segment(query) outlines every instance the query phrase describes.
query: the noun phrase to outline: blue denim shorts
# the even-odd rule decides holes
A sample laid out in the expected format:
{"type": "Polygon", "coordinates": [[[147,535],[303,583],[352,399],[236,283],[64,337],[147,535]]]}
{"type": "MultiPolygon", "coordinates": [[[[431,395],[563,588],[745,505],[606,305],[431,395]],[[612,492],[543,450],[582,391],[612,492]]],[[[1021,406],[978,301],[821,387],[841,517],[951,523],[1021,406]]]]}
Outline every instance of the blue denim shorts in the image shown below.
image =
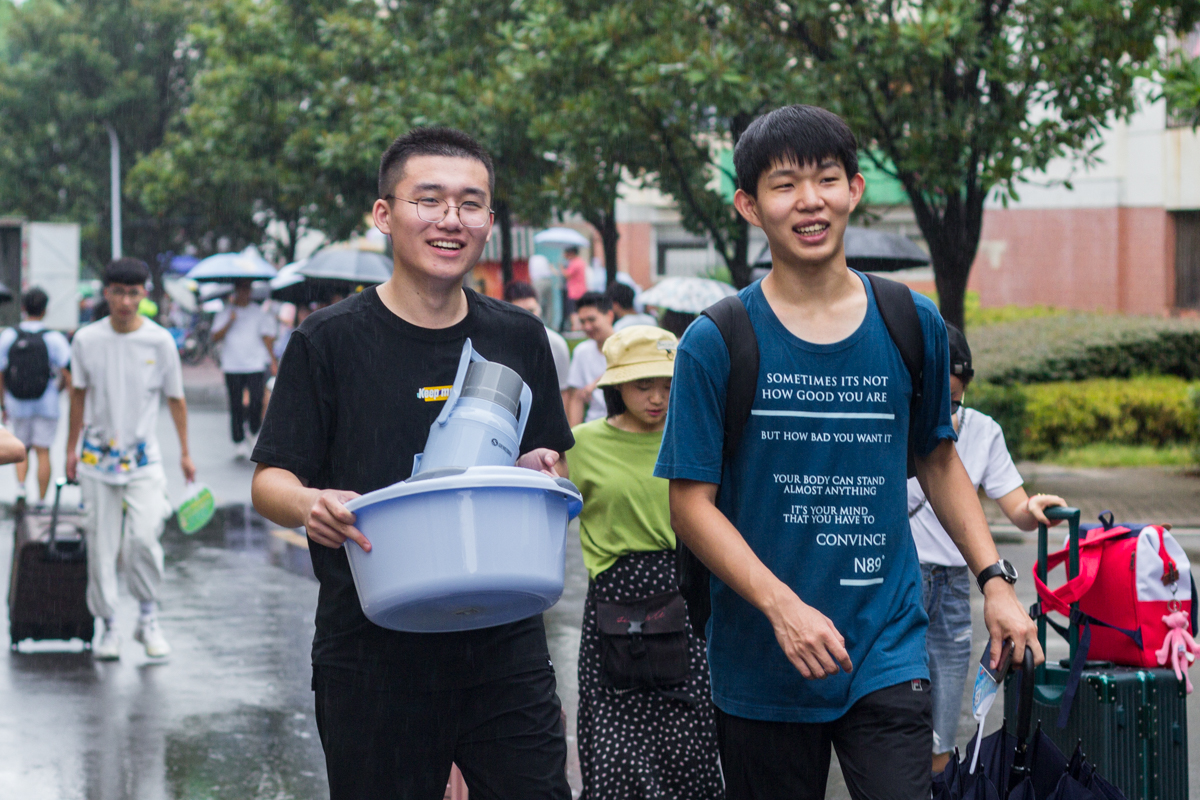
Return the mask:
{"type": "Polygon", "coordinates": [[[967,566],[951,567],[921,563],[924,606],[930,620],[927,635],[927,648],[931,680],[934,753],[946,753],[954,750],[965,687],[971,660],[972,644],[972,627],[970,597],[972,578],[967,566]]]}

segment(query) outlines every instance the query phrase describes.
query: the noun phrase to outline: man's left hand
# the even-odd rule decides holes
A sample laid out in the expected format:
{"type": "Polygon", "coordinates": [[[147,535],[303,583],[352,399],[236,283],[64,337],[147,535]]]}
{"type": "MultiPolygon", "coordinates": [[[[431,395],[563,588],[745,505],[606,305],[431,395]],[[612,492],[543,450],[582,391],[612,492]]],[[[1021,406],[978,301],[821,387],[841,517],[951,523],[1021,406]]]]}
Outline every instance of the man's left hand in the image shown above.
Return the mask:
{"type": "Polygon", "coordinates": [[[196,469],[192,460],[189,455],[183,455],[180,462],[181,470],[186,482],[189,483],[194,482],[196,473],[196,469]]]}
{"type": "Polygon", "coordinates": [[[984,620],[990,636],[990,667],[995,670],[998,666],[1003,642],[1011,638],[1014,643],[1014,664],[1021,662],[1026,646],[1033,649],[1036,664],[1044,663],[1045,657],[1037,638],[1037,626],[1018,600],[1014,587],[1001,578],[994,578],[984,583],[984,620]]]}
{"type": "Polygon", "coordinates": [[[517,459],[516,466],[537,471],[552,477],[559,477],[561,473],[558,468],[561,457],[557,451],[547,448],[538,448],[524,454],[517,459]]]}

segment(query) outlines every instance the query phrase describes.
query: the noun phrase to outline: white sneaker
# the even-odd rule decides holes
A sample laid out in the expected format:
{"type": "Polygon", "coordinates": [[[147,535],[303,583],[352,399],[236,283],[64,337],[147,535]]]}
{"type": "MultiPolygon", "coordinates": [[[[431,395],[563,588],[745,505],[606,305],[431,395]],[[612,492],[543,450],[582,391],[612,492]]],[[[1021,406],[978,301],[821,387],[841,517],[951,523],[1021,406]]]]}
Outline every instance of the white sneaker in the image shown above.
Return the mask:
{"type": "Polygon", "coordinates": [[[148,657],[158,659],[166,658],[170,654],[171,649],[160,629],[156,618],[140,620],[134,633],[133,638],[144,645],[148,657]]]}
{"type": "Polygon", "coordinates": [[[118,634],[113,629],[106,629],[103,633],[98,643],[94,645],[92,650],[93,658],[97,660],[108,661],[118,660],[120,656],[120,640],[118,634]]]}

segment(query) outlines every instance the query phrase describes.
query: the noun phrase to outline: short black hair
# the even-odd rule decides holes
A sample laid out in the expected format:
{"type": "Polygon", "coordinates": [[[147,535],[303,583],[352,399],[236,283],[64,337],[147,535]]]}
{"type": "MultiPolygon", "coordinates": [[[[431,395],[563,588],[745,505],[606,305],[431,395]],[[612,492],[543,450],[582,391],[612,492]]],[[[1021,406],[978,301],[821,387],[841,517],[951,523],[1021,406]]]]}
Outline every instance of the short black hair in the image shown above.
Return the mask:
{"type": "Polygon", "coordinates": [[[31,317],[41,317],[45,314],[48,304],[49,299],[47,294],[39,287],[32,287],[23,294],[21,298],[21,305],[26,314],[31,317]]]}
{"type": "Polygon", "coordinates": [[[971,350],[965,336],[961,330],[952,324],[945,322],[950,359],[950,375],[960,378],[965,385],[969,384],[974,375],[971,350]]]}
{"type": "Polygon", "coordinates": [[[583,294],[575,303],[577,310],[586,307],[594,307],[603,313],[608,312],[612,310],[612,304],[606,293],[592,291],[588,291],[583,294]]]}
{"type": "Polygon", "coordinates": [[[575,245],[569,245],[564,248],[564,254],[576,254],[576,255],[580,252],[580,248],[575,245]]]}
{"type": "Polygon", "coordinates": [[[392,192],[403,175],[404,166],[408,159],[417,156],[438,156],[474,159],[486,166],[489,182],[489,195],[494,193],[495,174],[492,159],[485,149],[474,138],[459,130],[446,127],[432,126],[414,128],[395,139],[382,155],[378,175],[378,197],[383,198],[392,192]]]}
{"type": "Polygon", "coordinates": [[[511,303],[517,300],[526,299],[538,299],[537,292],[531,284],[521,281],[511,281],[504,287],[503,294],[503,299],[507,302],[511,303]]]}
{"type": "Polygon", "coordinates": [[[788,162],[803,165],[815,164],[832,156],[840,161],[849,178],[858,173],[857,143],[853,132],[841,117],[823,108],[799,104],[779,108],[754,120],[739,139],[734,151],[734,164],[739,188],[755,198],[760,177],[775,163],[788,162]]]}
{"type": "Polygon", "coordinates": [[[128,257],[124,257],[113,261],[108,264],[104,272],[103,281],[104,287],[113,284],[144,286],[150,277],[150,271],[148,265],[139,259],[128,257]]]}
{"type": "Polygon", "coordinates": [[[632,287],[619,281],[614,281],[607,286],[606,294],[613,305],[619,305],[623,308],[630,309],[634,308],[635,293],[632,287]]]}
{"type": "Polygon", "coordinates": [[[620,384],[601,387],[606,407],[606,414],[607,418],[611,418],[625,412],[627,409],[620,391],[620,384]]]}

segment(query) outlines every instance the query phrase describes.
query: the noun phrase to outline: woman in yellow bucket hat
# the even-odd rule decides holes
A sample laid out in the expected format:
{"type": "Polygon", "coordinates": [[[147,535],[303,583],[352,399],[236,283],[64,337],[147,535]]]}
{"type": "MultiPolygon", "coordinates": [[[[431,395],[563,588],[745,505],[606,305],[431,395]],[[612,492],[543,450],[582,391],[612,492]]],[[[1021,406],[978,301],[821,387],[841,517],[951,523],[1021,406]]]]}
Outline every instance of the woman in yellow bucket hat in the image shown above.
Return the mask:
{"type": "Polygon", "coordinates": [[[723,798],[704,642],[690,628],[682,597],[678,595],[674,556],[675,538],[669,519],[668,482],[653,476],[667,411],[677,338],[667,330],[651,326],[631,326],[610,336],[603,349],[608,367],[598,383],[604,392],[609,417],[574,427],[575,445],[568,455],[572,476],[586,500],[580,519],[581,544],[589,578],[579,658],[578,745],[585,797],[591,800],[638,797],[723,798]]]}

